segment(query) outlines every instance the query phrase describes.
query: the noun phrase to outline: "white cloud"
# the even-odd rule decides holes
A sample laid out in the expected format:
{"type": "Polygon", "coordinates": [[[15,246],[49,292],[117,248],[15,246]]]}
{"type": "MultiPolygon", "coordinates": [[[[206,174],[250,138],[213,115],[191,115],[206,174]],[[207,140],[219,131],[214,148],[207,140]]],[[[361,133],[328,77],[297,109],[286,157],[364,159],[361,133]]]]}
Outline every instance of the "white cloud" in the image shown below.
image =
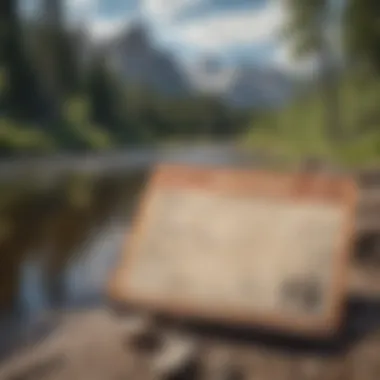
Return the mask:
{"type": "MultiPolygon", "coordinates": [[[[194,50],[209,51],[220,51],[237,44],[262,43],[266,40],[273,39],[284,18],[284,11],[282,5],[282,0],[270,0],[267,6],[260,10],[239,11],[218,14],[180,23],[173,22],[175,16],[208,0],[140,0],[140,11],[152,24],[158,37],[168,42],[194,50]]],[[[96,38],[111,34],[117,31],[120,23],[113,20],[102,19],[100,15],[96,15],[98,2],[106,0],[67,0],[73,14],[82,15],[87,15],[86,19],[90,22],[90,33],[96,38]]]]}
{"type": "Polygon", "coordinates": [[[125,16],[121,15],[117,18],[105,18],[98,14],[99,2],[105,0],[66,0],[71,22],[77,24],[78,22],[85,23],[88,32],[90,37],[95,40],[103,40],[117,34],[128,22],[125,16]]]}
{"type": "Polygon", "coordinates": [[[68,8],[69,18],[71,22],[86,20],[90,20],[94,18],[97,10],[98,4],[100,0],[66,0],[67,10],[68,8]]]}
{"type": "MultiPolygon", "coordinates": [[[[315,59],[311,58],[307,60],[298,61],[293,58],[288,44],[278,39],[281,28],[286,21],[288,14],[284,0],[269,0],[266,6],[259,10],[256,9],[221,13],[206,17],[200,17],[191,21],[174,22],[175,17],[207,0],[140,0],[140,11],[153,26],[156,37],[161,41],[169,43],[173,46],[180,46],[182,51],[205,52],[222,52],[229,48],[241,44],[247,45],[264,44],[268,42],[275,42],[277,46],[272,57],[272,63],[290,72],[297,73],[309,72],[315,68],[315,59]]],[[[97,7],[99,2],[108,0],[67,0],[72,10],[80,14],[87,14],[90,35],[95,39],[102,40],[117,34],[128,22],[123,14],[120,18],[106,19],[97,14],[97,7]]]]}
{"type": "MultiPolygon", "coordinates": [[[[201,0],[140,0],[141,2],[140,8],[142,13],[155,21],[162,22],[170,22],[173,17],[191,7],[193,7],[202,2],[201,0]]],[[[204,1],[208,0],[203,0],[204,1]]]]}
{"type": "Polygon", "coordinates": [[[90,6],[95,3],[97,3],[97,0],[67,0],[69,6],[70,6],[73,8],[80,8],[88,6],[90,6]]]}
{"type": "Polygon", "coordinates": [[[116,35],[125,27],[128,25],[129,20],[123,17],[116,19],[104,19],[100,18],[92,20],[89,24],[89,33],[91,37],[95,40],[104,40],[116,35]]]}
{"type": "Polygon", "coordinates": [[[198,47],[202,50],[215,51],[219,51],[237,44],[262,43],[268,40],[275,38],[283,21],[284,13],[278,2],[271,2],[269,5],[261,10],[244,11],[224,13],[217,15],[203,18],[173,26],[169,32],[167,37],[173,41],[194,47],[198,47]]]}
{"type": "Polygon", "coordinates": [[[67,5],[72,12],[82,12],[87,10],[92,9],[97,6],[98,0],[67,0],[67,5]]]}
{"type": "Polygon", "coordinates": [[[284,70],[296,75],[307,75],[316,70],[317,62],[315,57],[299,60],[294,57],[291,50],[290,44],[280,38],[281,34],[281,30],[287,20],[288,14],[286,7],[286,3],[282,0],[271,0],[264,9],[239,12],[231,12],[199,19],[176,26],[166,32],[166,38],[177,43],[197,49],[204,52],[222,52],[229,48],[240,44],[249,45],[261,45],[266,43],[270,43],[275,45],[274,51],[272,56],[271,63],[284,70]]]}

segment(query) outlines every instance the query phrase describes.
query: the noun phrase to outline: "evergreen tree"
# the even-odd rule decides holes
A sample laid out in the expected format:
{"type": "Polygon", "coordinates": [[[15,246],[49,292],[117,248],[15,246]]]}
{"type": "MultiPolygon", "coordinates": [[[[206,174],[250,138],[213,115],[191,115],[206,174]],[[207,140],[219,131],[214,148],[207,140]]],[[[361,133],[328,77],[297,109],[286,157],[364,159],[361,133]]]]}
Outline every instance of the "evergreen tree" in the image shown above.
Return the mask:
{"type": "Polygon", "coordinates": [[[363,61],[371,66],[371,67],[375,72],[380,73],[380,31],[379,27],[380,7],[380,2],[375,0],[349,0],[347,4],[346,10],[344,14],[344,29],[345,41],[347,49],[346,51],[349,59],[355,61],[363,61]]]}
{"type": "Polygon", "coordinates": [[[89,68],[86,88],[87,88],[86,94],[89,100],[90,116],[90,120],[91,122],[102,126],[109,131],[119,136],[122,122],[120,112],[121,95],[117,86],[107,67],[106,58],[100,54],[96,54],[93,58],[89,68]]]}
{"type": "Polygon", "coordinates": [[[40,28],[39,47],[39,61],[42,67],[44,76],[46,79],[45,84],[50,94],[58,105],[66,101],[68,97],[76,95],[81,88],[78,57],[78,52],[76,51],[75,36],[70,34],[66,29],[63,10],[63,4],[62,0],[44,0],[42,12],[43,13],[42,24],[40,28]]]}
{"type": "Polygon", "coordinates": [[[3,70],[5,85],[3,100],[4,113],[9,116],[20,120],[35,121],[40,120],[43,113],[44,103],[35,69],[29,55],[24,43],[20,18],[17,12],[17,2],[14,0],[2,0],[0,10],[0,25],[1,29],[0,44],[0,62],[3,70]]]}
{"type": "Polygon", "coordinates": [[[331,0],[286,0],[290,13],[290,19],[285,31],[288,38],[292,43],[296,56],[301,57],[312,55],[316,56],[320,62],[320,80],[323,98],[324,108],[326,115],[326,129],[331,139],[336,141],[343,137],[342,127],[340,117],[338,86],[336,74],[332,63],[333,52],[328,41],[331,36],[325,34],[329,29],[331,19],[330,15],[331,11],[331,0]]]}

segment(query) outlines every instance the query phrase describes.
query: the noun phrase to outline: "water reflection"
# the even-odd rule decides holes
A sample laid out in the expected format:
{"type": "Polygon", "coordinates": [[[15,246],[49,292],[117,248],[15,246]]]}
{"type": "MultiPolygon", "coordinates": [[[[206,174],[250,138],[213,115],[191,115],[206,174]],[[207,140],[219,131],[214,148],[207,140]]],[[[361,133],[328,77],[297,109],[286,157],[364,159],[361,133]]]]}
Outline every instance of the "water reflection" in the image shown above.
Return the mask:
{"type": "MultiPolygon", "coordinates": [[[[30,317],[35,316],[46,310],[101,301],[105,283],[110,269],[114,264],[127,228],[128,221],[145,178],[144,173],[134,175],[106,177],[99,178],[87,176],[65,178],[59,185],[48,189],[24,186],[22,192],[17,184],[10,201],[0,203],[0,253],[1,257],[0,274],[0,309],[2,313],[10,313],[30,317]]],[[[1,194],[13,193],[9,190],[2,189],[1,194]]]]}

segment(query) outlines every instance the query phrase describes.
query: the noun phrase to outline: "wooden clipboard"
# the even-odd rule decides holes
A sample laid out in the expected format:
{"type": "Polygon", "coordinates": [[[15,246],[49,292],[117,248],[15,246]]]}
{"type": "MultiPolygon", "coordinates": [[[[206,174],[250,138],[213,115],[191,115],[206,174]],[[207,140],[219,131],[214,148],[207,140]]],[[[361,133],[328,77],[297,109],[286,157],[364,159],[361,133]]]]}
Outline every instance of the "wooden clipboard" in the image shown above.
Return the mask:
{"type": "Polygon", "coordinates": [[[353,240],[356,202],[356,185],[352,179],[323,175],[276,173],[255,170],[178,165],[159,165],[153,172],[144,192],[131,232],[126,240],[120,263],[109,284],[110,296],[116,300],[154,311],[171,315],[252,327],[267,327],[304,335],[324,336],[336,332],[343,318],[348,265],[353,240]]]}

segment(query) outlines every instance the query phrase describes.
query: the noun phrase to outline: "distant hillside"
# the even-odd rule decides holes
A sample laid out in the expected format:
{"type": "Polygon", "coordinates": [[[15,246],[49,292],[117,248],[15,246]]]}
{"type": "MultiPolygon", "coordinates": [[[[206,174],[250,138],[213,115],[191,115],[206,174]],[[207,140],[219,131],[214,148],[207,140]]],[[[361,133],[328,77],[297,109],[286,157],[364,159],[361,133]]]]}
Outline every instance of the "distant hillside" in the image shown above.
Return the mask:
{"type": "Polygon", "coordinates": [[[162,94],[174,96],[192,94],[210,94],[220,97],[225,100],[228,105],[238,108],[264,109],[277,107],[290,100],[293,96],[293,80],[286,74],[273,67],[264,67],[252,63],[230,66],[225,65],[217,58],[213,56],[204,56],[197,62],[185,68],[176,58],[175,55],[155,45],[148,27],[141,23],[136,23],[128,26],[120,33],[111,39],[102,42],[102,47],[106,52],[114,68],[127,83],[142,85],[152,88],[162,94]]]}
{"type": "Polygon", "coordinates": [[[380,101],[380,86],[378,81],[370,81],[363,84],[352,74],[341,81],[339,86],[340,94],[340,110],[343,133],[341,141],[334,145],[329,142],[325,127],[325,120],[324,105],[320,91],[314,87],[314,93],[309,90],[309,94],[304,90],[291,104],[276,111],[265,113],[260,118],[253,121],[248,133],[241,137],[242,144],[252,148],[275,154],[292,161],[311,156],[344,163],[350,165],[368,165],[379,162],[380,156],[380,113],[378,105],[380,101]]]}
{"type": "Polygon", "coordinates": [[[233,107],[242,108],[264,109],[277,107],[290,100],[293,95],[294,86],[292,78],[276,69],[269,67],[258,66],[252,63],[243,65],[238,65],[237,67],[225,66],[210,58],[208,56],[189,69],[189,76],[194,89],[201,92],[216,94],[224,98],[227,103],[233,107]]]}
{"type": "Polygon", "coordinates": [[[236,71],[233,82],[226,95],[228,102],[233,106],[246,108],[251,107],[263,109],[278,107],[289,101],[293,94],[293,87],[291,79],[284,74],[272,68],[253,66],[243,67],[236,71]]]}

